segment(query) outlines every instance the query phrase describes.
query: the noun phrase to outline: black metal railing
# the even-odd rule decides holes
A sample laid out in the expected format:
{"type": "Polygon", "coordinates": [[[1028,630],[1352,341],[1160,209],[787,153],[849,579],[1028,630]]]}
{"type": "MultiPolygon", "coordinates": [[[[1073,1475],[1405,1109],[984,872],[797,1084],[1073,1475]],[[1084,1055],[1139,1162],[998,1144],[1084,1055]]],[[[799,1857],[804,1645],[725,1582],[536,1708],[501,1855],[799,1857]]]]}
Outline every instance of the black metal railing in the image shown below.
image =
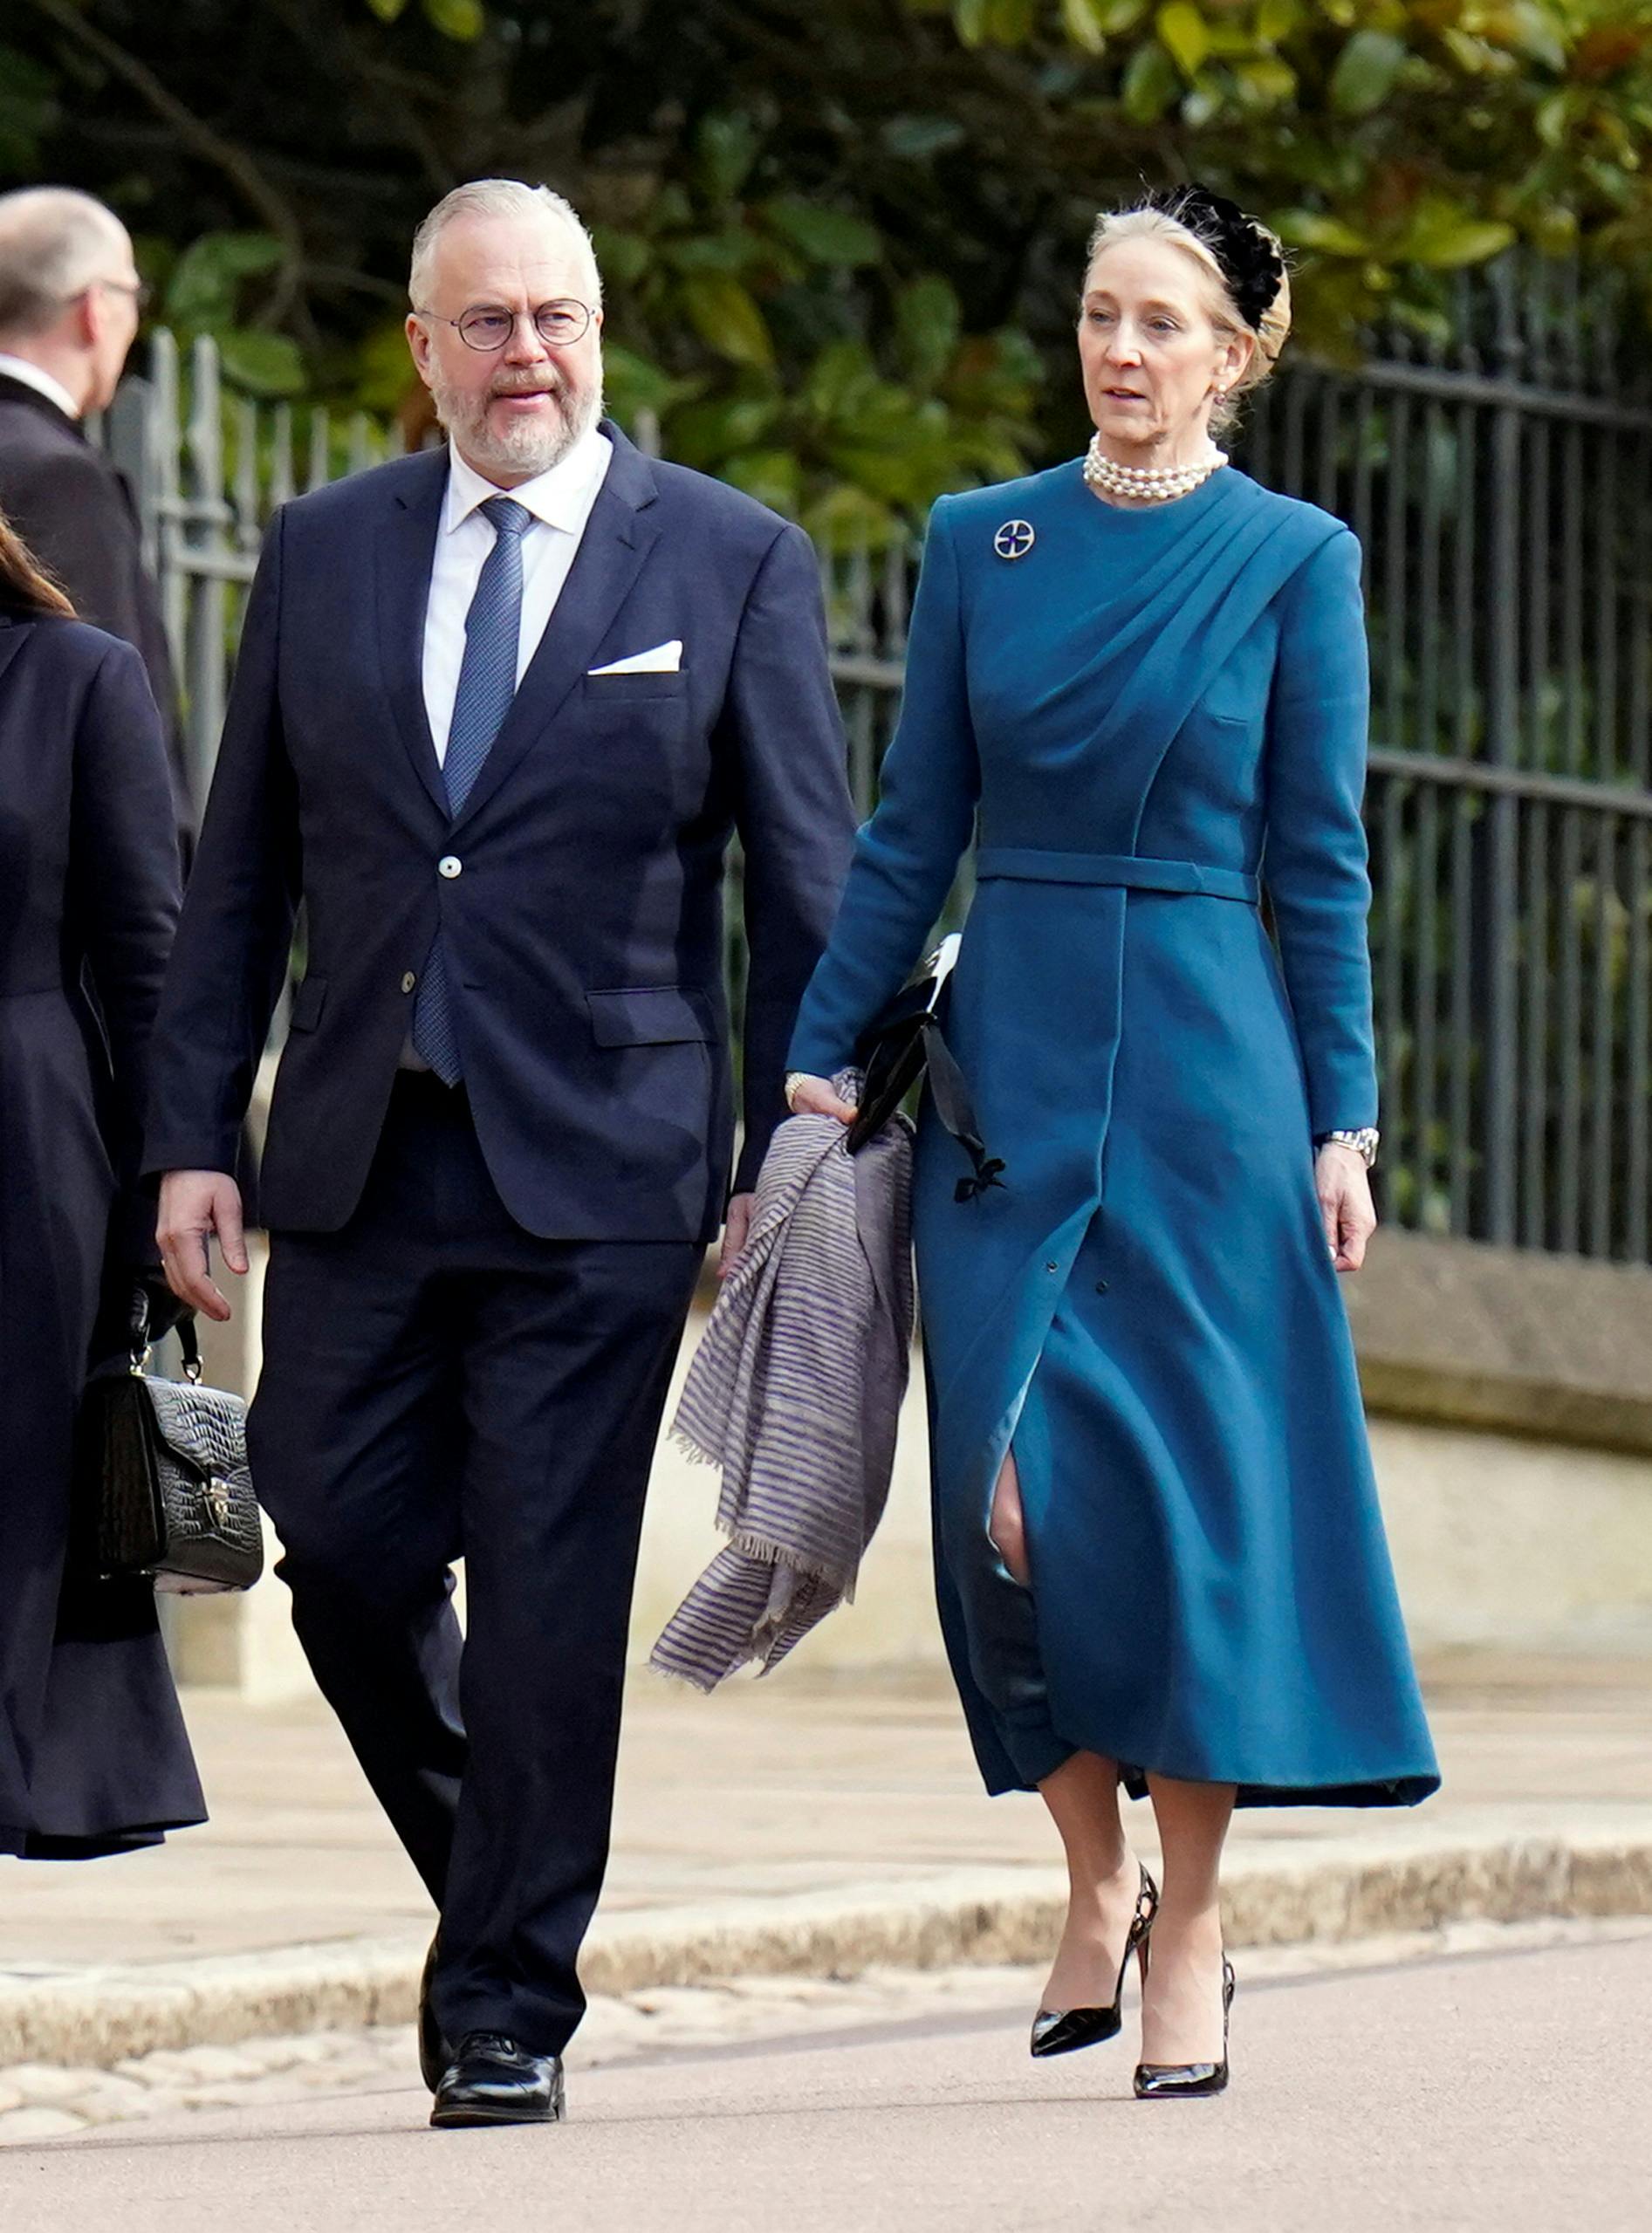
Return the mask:
{"type": "Polygon", "coordinates": [[[1652,743],[1652,382],[1621,292],[1606,276],[1587,284],[1577,269],[1512,258],[1457,288],[1447,342],[1390,334],[1356,373],[1299,367],[1261,399],[1244,450],[1258,477],[1322,503],[1352,524],[1365,548],[1374,690],[1368,818],[1376,894],[1372,921],[1390,1212],[1405,1223],[1507,1243],[1642,1261],[1649,1243],[1648,1036],[1652,1013],[1647,913],[1652,743]]]}
{"type": "MultiPolygon", "coordinates": [[[[1372,936],[1383,1105],[1385,1210],[1401,1223],[1443,1233],[1640,1263],[1652,1243],[1652,350],[1622,291],[1577,268],[1514,258],[1459,281],[1433,335],[1381,335],[1357,370],[1297,364],[1255,398],[1239,459],[1265,483],[1319,503],[1350,523],[1364,546],[1374,687],[1368,808],[1374,890],[1372,936]]],[[[148,388],[136,384],[113,431],[148,490],[147,512],[189,705],[195,764],[209,767],[243,588],[273,503],[396,446],[381,428],[243,401],[225,410],[210,343],[196,343],[187,369],[161,335],[148,388]]],[[[853,788],[865,812],[899,705],[915,548],[821,556],[853,788]]]]}

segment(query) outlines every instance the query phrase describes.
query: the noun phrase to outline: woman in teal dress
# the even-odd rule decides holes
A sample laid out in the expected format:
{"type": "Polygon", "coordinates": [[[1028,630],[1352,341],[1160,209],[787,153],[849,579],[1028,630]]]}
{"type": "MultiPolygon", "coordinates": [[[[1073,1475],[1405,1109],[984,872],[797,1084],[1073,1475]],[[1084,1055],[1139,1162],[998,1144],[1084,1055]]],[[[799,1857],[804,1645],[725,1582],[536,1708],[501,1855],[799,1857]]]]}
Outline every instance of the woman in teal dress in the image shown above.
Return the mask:
{"type": "Polygon", "coordinates": [[[970,1161],[926,1105],[920,1124],[915,1230],[929,1396],[939,1613],[987,1789],[1039,1791],[1066,1845],[1072,1900],[1032,2049],[1054,2053],[1114,2036],[1128,1954],[1143,1958],[1142,2096],[1213,2093],[1225,2084],[1231,1975],[1221,1945],[1218,1866],[1234,1805],[1413,1805],[1439,1780],[1388,1558],[1338,1273],[1357,1270],[1374,1218],[1367,1175],[1376,1116],[1361,810],[1368,671],[1356,538],[1326,513],[1267,491],[1226,463],[1212,441],[1240,392],[1267,375],[1289,325],[1289,292],[1275,242],[1230,204],[1194,188],[1098,223],[1084,285],[1079,352],[1095,436],[1085,460],[936,504],[912,622],[902,714],[828,947],[805,997],[791,1051],[792,1106],[849,1115],[827,1083],[912,969],[973,839],[977,886],[949,996],[948,1031],[1002,1183],[971,1187],[970,1161]],[[1120,1783],[1152,1797],[1162,1846],[1162,1894],[1129,1856],[1117,1803],[1120,1783]]]}

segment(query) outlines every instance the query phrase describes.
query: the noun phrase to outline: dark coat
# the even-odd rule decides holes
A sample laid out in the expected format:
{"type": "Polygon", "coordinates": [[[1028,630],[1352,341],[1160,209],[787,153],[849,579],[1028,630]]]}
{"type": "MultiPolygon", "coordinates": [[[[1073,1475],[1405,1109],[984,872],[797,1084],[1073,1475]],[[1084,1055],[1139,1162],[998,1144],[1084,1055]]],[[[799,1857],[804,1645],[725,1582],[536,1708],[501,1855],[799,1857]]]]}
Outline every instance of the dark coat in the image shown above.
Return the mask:
{"type": "Polygon", "coordinates": [[[427,956],[442,925],[470,1107],[492,1180],[517,1222],[545,1239],[709,1240],[722,1221],[731,1155],[733,1096],[723,980],[723,857],[737,830],[745,854],[744,1147],[734,1184],[748,1188],[781,1114],[785,1040],[836,903],[853,827],[813,552],[804,534],[744,497],[689,470],[649,462],[607,426],[616,452],[554,614],[464,808],[451,819],[426,718],[420,676],[423,618],[448,468],[445,451],[401,459],[289,503],[272,523],[251,595],[218,766],[158,1028],[149,1167],[228,1168],[287,961],[297,904],[306,904],[307,965],[275,1090],[262,1175],[263,1217],[273,1230],[337,1231],[353,1212],[373,1159],[427,956]],[[599,676],[590,671],[675,638],[683,643],[682,672],[599,676]]]}
{"type": "Polygon", "coordinates": [[[136,1188],[147,1042],[179,900],[176,847],[160,724],[139,656],[130,647],[77,621],[0,620],[0,1853],[69,1858],[152,1842],[163,1829],[202,1819],[202,1802],[146,1585],[64,1586],[73,1424],[101,1304],[116,1301],[148,1254],[154,1212],[136,1188]]]}
{"type": "Polygon", "coordinates": [[[193,821],[175,678],[158,592],[143,563],[138,518],[127,483],[113,463],[52,401],[26,384],[0,372],[0,510],[67,592],[81,619],[134,646],[141,653],[165,726],[178,828],[188,831],[193,821]]]}

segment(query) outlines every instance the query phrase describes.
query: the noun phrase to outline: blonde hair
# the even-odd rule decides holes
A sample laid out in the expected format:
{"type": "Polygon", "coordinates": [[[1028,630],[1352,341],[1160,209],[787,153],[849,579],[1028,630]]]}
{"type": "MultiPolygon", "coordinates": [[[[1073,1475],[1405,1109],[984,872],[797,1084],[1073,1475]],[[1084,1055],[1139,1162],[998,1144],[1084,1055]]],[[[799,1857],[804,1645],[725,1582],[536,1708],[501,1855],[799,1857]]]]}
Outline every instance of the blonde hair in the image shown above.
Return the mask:
{"type": "Polygon", "coordinates": [[[451,190],[429,211],[418,228],[413,242],[409,277],[409,298],[416,312],[428,305],[430,268],[438,236],[455,220],[472,215],[531,219],[549,217],[562,224],[572,236],[577,257],[586,269],[592,308],[600,307],[602,298],[600,276],[592,237],[570,201],[545,185],[531,186],[521,181],[492,179],[469,182],[451,190]]]}
{"type": "MultiPolygon", "coordinates": [[[[1211,431],[1221,432],[1237,418],[1240,397],[1262,385],[1272,373],[1291,329],[1292,301],[1288,273],[1283,276],[1273,301],[1254,325],[1246,320],[1236,304],[1227,276],[1210,245],[1182,220],[1150,205],[1099,214],[1089,238],[1086,268],[1086,283],[1099,257],[1109,247],[1133,238],[1162,239],[1187,255],[1202,275],[1205,309],[1216,331],[1223,335],[1249,334],[1256,344],[1243,371],[1212,411],[1211,431]]],[[[1258,229],[1276,249],[1281,248],[1276,236],[1258,224],[1258,229]]]]}

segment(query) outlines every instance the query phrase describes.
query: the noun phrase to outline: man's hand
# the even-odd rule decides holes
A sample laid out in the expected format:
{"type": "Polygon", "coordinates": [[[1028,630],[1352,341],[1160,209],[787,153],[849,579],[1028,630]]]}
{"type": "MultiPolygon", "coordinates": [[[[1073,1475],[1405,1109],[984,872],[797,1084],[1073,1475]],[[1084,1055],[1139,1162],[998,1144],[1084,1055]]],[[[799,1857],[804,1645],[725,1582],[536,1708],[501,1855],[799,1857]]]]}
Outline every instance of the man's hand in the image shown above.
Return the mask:
{"type": "Polygon", "coordinates": [[[753,1192],[731,1196],[728,1206],[717,1268],[718,1279],[727,1279],[744,1250],[749,1235],[755,1200],[753,1192]]]}
{"type": "Polygon", "coordinates": [[[211,1277],[210,1240],[216,1233],[225,1267],[239,1277],[247,1274],[248,1260],[243,1235],[242,1198],[233,1177],[221,1172],[184,1170],[167,1173],[161,1182],[157,1235],[168,1287],[182,1302],[218,1323],[231,1318],[231,1306],[211,1277]]]}
{"type": "Polygon", "coordinates": [[[1356,1150],[1342,1143],[1328,1142],[1320,1149],[1316,1161],[1315,1182],[1326,1236],[1336,1271],[1343,1273],[1358,1271],[1364,1262],[1368,1243],[1377,1223],[1365,1161],[1356,1150]]]}

